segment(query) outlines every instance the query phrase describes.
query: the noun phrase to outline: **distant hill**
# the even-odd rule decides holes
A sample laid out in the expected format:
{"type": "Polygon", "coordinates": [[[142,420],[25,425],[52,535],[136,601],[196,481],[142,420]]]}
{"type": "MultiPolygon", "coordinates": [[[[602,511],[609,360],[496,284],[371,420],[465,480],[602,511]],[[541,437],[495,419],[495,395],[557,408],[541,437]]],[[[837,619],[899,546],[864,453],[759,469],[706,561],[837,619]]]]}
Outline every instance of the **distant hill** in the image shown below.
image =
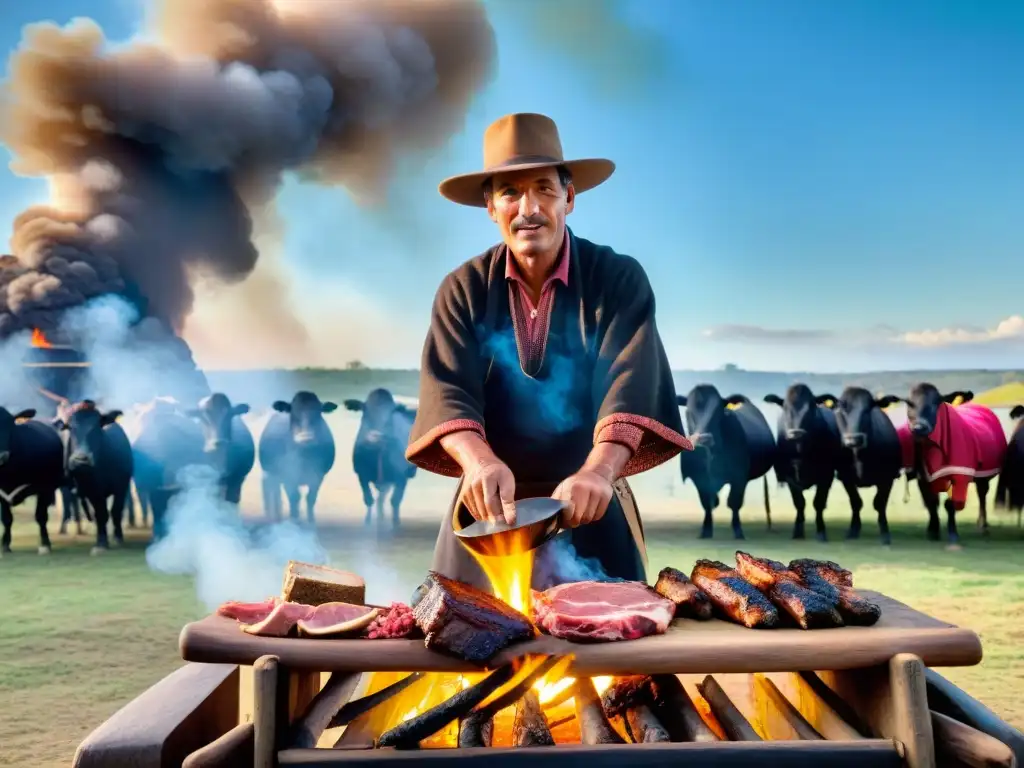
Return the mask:
{"type": "MultiPolygon", "coordinates": [[[[914,384],[924,381],[930,382],[944,392],[954,390],[972,390],[980,400],[984,392],[986,405],[1005,406],[1024,401],[1024,370],[952,370],[886,371],[867,373],[828,373],[749,371],[727,365],[725,369],[704,371],[682,370],[673,372],[677,389],[682,395],[699,383],[713,383],[724,395],[739,393],[758,401],[767,393],[781,394],[794,382],[804,382],[815,392],[839,395],[845,385],[859,385],[877,393],[906,395],[914,384]]],[[[372,389],[385,386],[397,396],[416,397],[418,393],[418,370],[356,368],[352,369],[289,369],[225,371],[209,370],[205,372],[212,388],[228,392],[235,400],[246,399],[255,407],[259,404],[269,405],[274,399],[289,399],[298,388],[314,391],[322,398],[339,402],[347,398],[361,398],[372,389]]]]}

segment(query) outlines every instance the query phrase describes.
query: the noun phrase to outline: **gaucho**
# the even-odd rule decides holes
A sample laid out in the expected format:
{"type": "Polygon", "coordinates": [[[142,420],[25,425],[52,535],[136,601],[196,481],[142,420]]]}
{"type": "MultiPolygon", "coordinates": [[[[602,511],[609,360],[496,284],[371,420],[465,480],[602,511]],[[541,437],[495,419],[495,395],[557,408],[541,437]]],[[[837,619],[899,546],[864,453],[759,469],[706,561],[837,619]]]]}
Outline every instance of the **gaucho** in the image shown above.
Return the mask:
{"type": "Polygon", "coordinates": [[[566,227],[565,217],[573,211],[577,195],[609,179],[615,164],[605,159],[565,160],[556,125],[546,116],[526,113],[504,116],[489,126],[483,139],[484,170],[449,178],[440,184],[441,195],[456,203],[487,209],[503,240],[446,275],[436,294],[421,363],[419,406],[406,455],[413,464],[433,473],[461,478],[452,506],[441,526],[432,569],[488,591],[490,584],[470,554],[458,543],[453,532],[477,519],[515,519],[515,499],[548,495],[569,502],[565,520],[578,556],[598,559],[609,577],[645,581],[646,549],[636,506],[625,478],[653,467],[692,447],[684,435],[669,364],[655,322],[655,296],[644,270],[636,259],[577,236],[566,227]]]}

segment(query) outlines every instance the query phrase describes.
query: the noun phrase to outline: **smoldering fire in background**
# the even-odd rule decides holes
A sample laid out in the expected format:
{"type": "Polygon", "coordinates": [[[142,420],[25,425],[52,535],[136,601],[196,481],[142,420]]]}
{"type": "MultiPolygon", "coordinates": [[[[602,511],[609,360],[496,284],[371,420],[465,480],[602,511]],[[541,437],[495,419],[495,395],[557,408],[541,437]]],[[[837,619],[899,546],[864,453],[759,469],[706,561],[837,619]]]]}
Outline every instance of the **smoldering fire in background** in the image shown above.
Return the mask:
{"type": "MultiPolygon", "coordinates": [[[[62,29],[47,23],[30,26],[10,63],[10,83],[0,122],[0,139],[11,149],[15,173],[47,177],[51,183],[51,205],[31,207],[16,218],[11,243],[14,256],[0,258],[0,337],[16,371],[31,328],[66,334],[93,361],[90,396],[109,408],[124,409],[169,393],[186,402],[209,391],[179,335],[193,307],[193,281],[199,276],[231,283],[244,280],[257,266],[254,227],[273,215],[272,204],[283,173],[292,170],[323,184],[344,185],[361,203],[383,202],[400,154],[439,147],[461,128],[469,102],[491,75],[495,59],[494,34],[481,3],[474,0],[357,0],[341,5],[310,0],[166,0],[158,13],[158,41],[109,49],[97,24],[81,19],[62,29]]],[[[258,572],[263,566],[279,580],[281,556],[323,560],[315,534],[282,524],[253,538],[220,503],[209,474],[192,467],[169,513],[171,533],[149,558],[154,568],[195,573],[203,601],[266,596],[258,572]],[[212,593],[213,569],[237,574],[230,595],[212,593]]],[[[281,301],[260,306],[289,329],[301,328],[281,301]]],[[[3,393],[10,402],[35,397],[34,387],[24,379],[3,393]]]]}

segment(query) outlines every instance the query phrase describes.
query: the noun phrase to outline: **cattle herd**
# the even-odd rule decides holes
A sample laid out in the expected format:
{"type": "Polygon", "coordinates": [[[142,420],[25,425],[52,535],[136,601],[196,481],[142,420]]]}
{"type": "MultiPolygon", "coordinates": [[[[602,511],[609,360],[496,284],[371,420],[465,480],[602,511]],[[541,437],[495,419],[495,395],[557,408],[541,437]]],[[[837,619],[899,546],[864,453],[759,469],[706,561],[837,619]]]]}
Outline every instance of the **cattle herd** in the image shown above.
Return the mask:
{"type": "MultiPolygon", "coordinates": [[[[241,417],[250,411],[248,404],[234,403],[224,393],[212,393],[190,408],[166,397],[135,407],[134,436],[131,440],[119,422],[121,410],[102,410],[93,400],[58,401],[55,419],[38,419],[35,408],[12,412],[0,405],[0,514],[3,526],[0,554],[10,552],[14,506],[34,497],[41,554],[49,553],[48,514],[59,493],[64,506],[61,533],[73,519],[81,532],[81,516],[93,521],[96,529],[95,553],[109,549],[109,534],[122,543],[125,512],[130,528],[136,525],[133,483],[143,526],[152,518],[153,538],[166,536],[170,501],[189,484],[189,467],[205,467],[216,478],[223,501],[238,505],[243,484],[258,460],[261,466],[264,515],[277,521],[283,517],[282,491],[292,520],[300,520],[303,489],[307,522],[314,523],[317,498],[324,478],[335,464],[335,439],[323,416],[338,409],[335,403],[322,401],[313,392],[299,391],[289,401],[277,400],[257,442],[241,417]]],[[[406,484],[415,470],[403,457],[415,412],[397,403],[387,389],[371,391],[366,401],[346,400],[346,408],[363,414],[352,460],[363,491],[368,523],[375,505],[380,516],[388,493],[396,522],[406,484]]]]}
{"type": "MultiPolygon", "coordinates": [[[[686,431],[696,448],[680,455],[681,478],[694,482],[704,514],[700,537],[713,536],[713,511],[726,484],[733,537],[744,538],[740,515],[748,483],[762,479],[769,529],[771,524],[768,472],[773,469],[778,484],[788,486],[796,511],[792,538],[805,538],[805,492],[814,488],[815,537],[827,540],[824,513],[836,479],[848,495],[852,512],[846,538],[858,538],[861,532],[862,489],[875,488],[874,504],[882,543],[891,543],[886,509],[897,479],[916,480],[929,517],[927,538],[940,540],[939,495],[946,492],[947,539],[952,546],[958,542],[956,512],[964,508],[967,484],[974,483],[980,502],[979,526],[987,532],[988,495],[993,478],[997,481],[994,505],[1016,511],[1019,526],[1024,498],[1024,405],[1010,411],[1015,428],[1008,441],[994,412],[973,402],[972,392],[940,393],[933,385],[922,382],[905,397],[875,395],[861,387],[846,387],[839,396],[813,393],[805,384],[793,384],[783,396],[768,394],[763,400],[782,409],[774,433],[761,409],[743,395],[722,396],[714,386],[702,383],[677,400],[685,410],[686,431]],[[907,422],[898,426],[885,411],[897,402],[907,405],[907,422]]],[[[335,439],[323,416],[338,408],[309,391],[298,391],[290,401],[277,400],[257,442],[242,418],[250,408],[216,392],[190,407],[164,397],[135,408],[136,421],[131,440],[118,421],[122,411],[102,410],[94,401],[59,402],[53,420],[38,419],[34,408],[13,412],[0,405],[0,515],[4,527],[0,553],[10,552],[13,507],[34,496],[41,553],[49,553],[48,515],[59,493],[63,502],[62,534],[73,519],[81,532],[81,515],[96,523],[95,553],[109,549],[108,525],[116,542],[123,541],[123,517],[131,528],[136,525],[133,483],[143,527],[152,519],[154,539],[167,535],[167,507],[188,482],[187,467],[207,467],[218,480],[221,499],[237,506],[243,485],[259,458],[264,514],[274,521],[284,517],[282,493],[291,519],[300,520],[304,489],[306,520],[313,524],[319,490],[336,457],[335,439]]],[[[381,518],[388,495],[396,525],[407,484],[417,471],[404,457],[416,411],[396,402],[389,390],[376,388],[363,400],[344,400],[345,409],[362,415],[351,458],[370,523],[374,507],[381,518]]]]}

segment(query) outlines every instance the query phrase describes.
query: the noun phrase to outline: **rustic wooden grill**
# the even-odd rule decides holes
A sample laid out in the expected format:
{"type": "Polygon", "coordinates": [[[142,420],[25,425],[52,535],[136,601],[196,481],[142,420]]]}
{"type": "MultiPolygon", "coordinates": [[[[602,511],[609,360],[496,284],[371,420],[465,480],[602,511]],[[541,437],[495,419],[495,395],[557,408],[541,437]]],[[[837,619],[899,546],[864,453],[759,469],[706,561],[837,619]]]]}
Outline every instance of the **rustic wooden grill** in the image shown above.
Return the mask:
{"type": "MultiPolygon", "coordinates": [[[[720,736],[718,741],[602,744],[587,744],[573,716],[572,700],[547,702],[544,714],[557,745],[513,747],[495,737],[494,746],[458,747],[456,739],[434,749],[437,739],[423,741],[418,748],[379,747],[380,727],[367,725],[391,700],[369,688],[378,673],[392,681],[413,680],[409,688],[440,672],[451,678],[482,671],[459,660],[428,651],[419,640],[324,640],[254,637],[241,632],[232,621],[212,616],[184,627],[180,640],[182,655],[192,666],[216,671],[233,687],[252,692],[252,707],[221,715],[218,738],[182,743],[198,726],[169,728],[159,755],[176,751],[180,760],[140,761],[137,748],[129,762],[99,761],[103,739],[145,719],[144,707],[128,705],[80,747],[76,765],[182,765],[193,768],[234,765],[277,766],[382,766],[409,762],[501,766],[585,764],[592,766],[740,766],[762,761],[791,766],[882,766],[1013,765],[1024,752],[1024,736],[928,667],[969,666],[981,661],[981,644],[974,632],[938,621],[880,594],[865,593],[882,606],[882,619],[872,628],[749,630],[726,622],[677,620],[665,635],[620,643],[580,646],[545,637],[507,649],[488,666],[498,670],[518,659],[573,657],[565,674],[578,678],[651,674],[675,678],[720,736]],[[749,725],[729,729],[732,706],[749,725]]],[[[673,713],[656,707],[654,718],[665,726],[673,713]]]]}

